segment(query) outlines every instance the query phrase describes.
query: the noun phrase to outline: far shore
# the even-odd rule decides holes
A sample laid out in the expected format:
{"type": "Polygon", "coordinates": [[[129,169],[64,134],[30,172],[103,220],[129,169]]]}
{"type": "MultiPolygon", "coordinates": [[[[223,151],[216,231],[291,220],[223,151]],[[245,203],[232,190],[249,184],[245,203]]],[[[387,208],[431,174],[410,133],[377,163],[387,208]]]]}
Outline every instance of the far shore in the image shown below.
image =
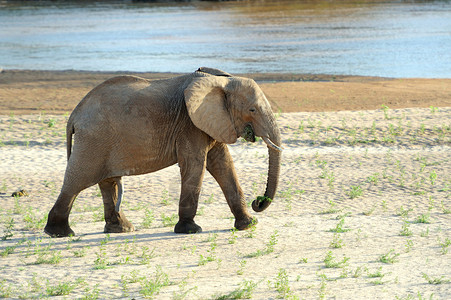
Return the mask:
{"type": "MultiPolygon", "coordinates": [[[[451,106],[451,79],[432,79],[410,78],[399,79],[375,77],[297,74],[254,73],[256,74],[235,74],[256,80],[264,91],[276,112],[305,112],[375,110],[384,106],[391,108],[410,108],[447,107],[451,106]]],[[[34,114],[44,112],[54,114],[68,114],[86,94],[94,87],[109,78],[121,75],[134,75],[153,80],[169,78],[180,75],[180,73],[153,73],[73,71],[1,70],[0,75],[0,114],[34,114]]]]}

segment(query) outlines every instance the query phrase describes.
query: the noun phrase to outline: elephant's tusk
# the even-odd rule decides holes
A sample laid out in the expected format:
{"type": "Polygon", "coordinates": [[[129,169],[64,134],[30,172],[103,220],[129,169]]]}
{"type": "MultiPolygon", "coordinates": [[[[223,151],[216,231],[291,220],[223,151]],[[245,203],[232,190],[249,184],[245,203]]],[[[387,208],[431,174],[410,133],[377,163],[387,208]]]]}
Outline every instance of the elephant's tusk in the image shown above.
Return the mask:
{"type": "Polygon", "coordinates": [[[262,138],[264,141],[268,146],[269,147],[277,151],[281,152],[284,149],[276,145],[267,137],[262,137],[262,138]]]}

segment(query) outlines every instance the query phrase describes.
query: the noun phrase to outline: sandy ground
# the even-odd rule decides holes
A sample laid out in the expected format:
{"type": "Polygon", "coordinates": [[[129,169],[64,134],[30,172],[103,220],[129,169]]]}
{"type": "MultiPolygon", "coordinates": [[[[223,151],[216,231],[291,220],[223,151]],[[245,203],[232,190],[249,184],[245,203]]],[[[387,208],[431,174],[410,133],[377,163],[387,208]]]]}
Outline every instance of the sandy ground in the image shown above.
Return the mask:
{"type": "MultiPolygon", "coordinates": [[[[152,174],[125,178],[126,192],[123,207],[125,214],[138,230],[132,233],[107,235],[103,233],[103,207],[98,187],[92,187],[82,192],[76,200],[69,222],[77,235],[71,238],[51,239],[42,232],[46,217],[59,192],[65,168],[65,113],[105,74],[86,73],[71,88],[65,78],[72,72],[53,73],[48,81],[32,72],[33,76],[21,83],[3,78],[0,84],[0,242],[0,296],[8,298],[27,298],[59,295],[63,298],[106,299],[110,298],[203,299],[221,298],[288,299],[447,299],[451,298],[451,203],[450,198],[451,172],[450,129],[451,123],[450,80],[406,80],[342,78],[341,82],[270,82],[270,78],[264,78],[263,88],[283,113],[276,113],[285,146],[279,191],[274,202],[264,213],[255,214],[259,221],[255,229],[242,232],[232,232],[233,219],[218,185],[210,175],[205,177],[196,220],[205,232],[194,235],[177,235],[172,232],[180,184],[178,167],[174,166],[152,174]],[[396,93],[411,95],[418,102],[383,102],[396,93]],[[317,90],[318,107],[309,109],[304,94],[310,90],[317,90]],[[28,196],[12,198],[10,194],[19,189],[26,189],[28,196]],[[349,101],[340,101],[327,93],[345,95],[349,101]],[[423,89],[407,88],[413,81],[423,85],[423,89]],[[78,100],[60,98],[65,93],[78,100]],[[275,84],[279,94],[270,89],[275,84]],[[380,110],[382,103],[390,108],[380,110]]],[[[239,141],[230,147],[243,189],[250,202],[264,191],[267,168],[267,152],[264,144],[239,141]]]]}
{"type": "MultiPolygon", "coordinates": [[[[380,109],[384,105],[392,108],[431,107],[451,107],[451,79],[397,79],[370,77],[317,75],[275,74],[240,74],[239,75],[255,79],[260,85],[270,101],[275,112],[317,112],[328,111],[380,109]]],[[[169,78],[180,74],[162,73],[130,73],[118,72],[114,73],[67,71],[28,71],[4,70],[0,75],[0,114],[25,114],[45,112],[53,114],[63,114],[71,111],[78,103],[92,88],[111,77],[126,74],[152,79],[169,78]]]]}

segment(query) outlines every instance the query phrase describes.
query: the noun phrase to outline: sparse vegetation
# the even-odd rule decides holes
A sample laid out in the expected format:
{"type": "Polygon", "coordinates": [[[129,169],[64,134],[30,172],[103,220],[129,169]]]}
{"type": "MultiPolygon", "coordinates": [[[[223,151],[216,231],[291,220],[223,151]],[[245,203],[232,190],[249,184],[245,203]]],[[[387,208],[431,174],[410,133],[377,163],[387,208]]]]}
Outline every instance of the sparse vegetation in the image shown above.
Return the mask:
{"type": "Polygon", "coordinates": [[[225,295],[221,296],[215,297],[216,300],[229,299],[251,299],[254,291],[258,284],[250,280],[244,280],[237,289],[225,295]]]}
{"type": "Polygon", "coordinates": [[[145,211],[145,215],[141,225],[142,225],[143,228],[150,228],[155,219],[153,213],[151,209],[146,208],[145,211]]]}
{"type": "Polygon", "coordinates": [[[141,288],[139,292],[140,294],[147,298],[153,298],[153,296],[158,295],[160,291],[163,287],[167,286],[170,284],[169,275],[163,271],[161,266],[157,266],[153,278],[142,277],[139,281],[141,286],[141,288]]]}
{"type": "Polygon", "coordinates": [[[347,266],[348,266],[348,262],[350,258],[345,256],[342,260],[338,260],[338,262],[333,255],[332,251],[328,251],[324,259],[324,263],[326,268],[343,268],[347,266]]]}
{"type": "Polygon", "coordinates": [[[289,285],[288,272],[284,269],[279,269],[279,271],[275,279],[273,284],[274,288],[278,293],[278,298],[285,299],[298,299],[298,297],[294,295],[294,294],[289,285]]]}
{"type": "Polygon", "coordinates": [[[443,276],[437,277],[431,277],[425,273],[422,273],[423,278],[430,284],[438,285],[439,284],[448,283],[451,281],[443,276]]]}
{"type": "MultiPolygon", "coordinates": [[[[328,113],[327,119],[321,114],[294,120],[287,126],[285,116],[280,116],[284,146],[283,161],[278,193],[273,204],[263,213],[256,216],[260,223],[245,231],[230,230],[234,221],[220,188],[207,171],[201,192],[199,213],[195,219],[204,229],[203,233],[192,235],[175,235],[171,230],[178,220],[176,202],[173,196],[179,192],[179,171],[177,167],[160,177],[159,173],[127,178],[125,215],[138,229],[133,233],[103,235],[104,214],[100,191],[96,186],[80,194],[72,211],[70,223],[77,235],[71,238],[51,239],[42,234],[48,212],[61,187],[65,156],[49,156],[56,169],[41,171],[37,165],[35,171],[39,178],[17,164],[17,170],[9,169],[0,174],[0,260],[0,297],[29,299],[58,295],[69,298],[98,299],[106,297],[190,299],[195,298],[239,299],[246,298],[298,298],[341,298],[339,290],[357,284],[383,290],[384,297],[404,299],[443,298],[443,288],[449,284],[449,278],[438,268],[448,256],[451,243],[448,230],[450,188],[449,155],[444,151],[426,151],[435,147],[448,147],[451,131],[442,117],[450,111],[446,108],[422,110],[416,115],[388,108],[375,112],[348,113],[344,115],[328,113]],[[108,289],[95,278],[105,278],[108,274],[118,274],[108,289]],[[21,189],[28,190],[29,197],[11,197],[11,193],[21,189]],[[216,282],[214,291],[205,289],[202,284],[216,282]],[[405,264],[420,271],[406,274],[405,264]],[[172,187],[164,176],[177,183],[177,189],[172,187]],[[92,274],[89,278],[77,279],[78,274],[92,274]],[[64,278],[53,276],[62,272],[70,277],[64,278]],[[13,273],[20,281],[10,279],[13,273]],[[414,291],[418,286],[425,290],[414,291]],[[308,151],[298,151],[297,146],[308,151]]],[[[16,116],[0,117],[0,157],[9,151],[57,150],[64,153],[64,117],[43,114],[40,118],[16,116]],[[25,125],[35,129],[25,133],[17,129],[25,125]]],[[[247,164],[266,165],[267,154],[251,147],[264,147],[262,141],[244,146],[251,149],[251,157],[241,158],[241,145],[230,146],[246,201],[252,202],[265,189],[266,169],[258,170],[247,164]]],[[[356,297],[363,295],[357,290],[356,297]]]]}
{"type": "Polygon", "coordinates": [[[177,214],[173,214],[169,216],[166,216],[163,212],[161,215],[162,222],[164,227],[171,227],[175,226],[178,220],[178,216],[177,214]]]}
{"type": "Polygon", "coordinates": [[[397,253],[396,253],[394,249],[392,249],[387,252],[388,253],[383,254],[379,257],[379,261],[383,263],[390,264],[392,264],[398,261],[397,257],[401,254],[397,253]]]}
{"type": "Polygon", "coordinates": [[[413,233],[410,228],[410,223],[407,219],[403,220],[402,228],[400,232],[400,235],[403,236],[412,236],[413,234],[413,233]]]}
{"type": "Polygon", "coordinates": [[[1,239],[4,241],[13,237],[14,236],[13,232],[14,228],[14,218],[10,218],[5,227],[5,229],[3,235],[1,239]]]}
{"type": "Polygon", "coordinates": [[[343,241],[337,233],[335,233],[332,241],[330,245],[330,247],[335,248],[342,248],[344,246],[343,241]]]}
{"type": "Polygon", "coordinates": [[[340,218],[340,220],[336,226],[336,227],[329,230],[331,232],[338,233],[342,233],[350,231],[352,229],[346,228],[344,228],[345,218],[344,216],[340,218]]]}
{"type": "Polygon", "coordinates": [[[449,249],[448,249],[451,244],[451,239],[447,238],[446,237],[445,241],[441,242],[443,241],[439,240],[439,245],[441,248],[441,253],[443,254],[447,254],[449,249]]]}
{"type": "Polygon", "coordinates": [[[77,289],[78,284],[77,282],[65,281],[55,285],[48,285],[46,288],[46,292],[48,296],[58,296],[69,295],[76,287],[77,289]]]}
{"type": "Polygon", "coordinates": [[[270,236],[269,240],[266,245],[264,249],[260,249],[255,252],[252,253],[247,255],[246,257],[249,258],[256,257],[272,253],[273,251],[274,253],[274,247],[277,243],[278,231],[274,231],[274,233],[270,236]]]}
{"type": "Polygon", "coordinates": [[[354,199],[359,197],[363,195],[363,190],[361,186],[362,185],[352,186],[351,184],[349,191],[347,193],[350,199],[354,199]]]}

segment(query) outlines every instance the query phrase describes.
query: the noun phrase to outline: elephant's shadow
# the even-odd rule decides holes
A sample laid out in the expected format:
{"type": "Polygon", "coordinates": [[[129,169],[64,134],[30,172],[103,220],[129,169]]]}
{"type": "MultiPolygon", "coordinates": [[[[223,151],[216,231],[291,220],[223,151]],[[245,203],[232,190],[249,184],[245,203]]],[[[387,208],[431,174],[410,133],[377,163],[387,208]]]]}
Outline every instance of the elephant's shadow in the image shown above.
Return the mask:
{"type": "MultiPolygon", "coordinates": [[[[181,235],[170,231],[166,232],[150,233],[140,233],[139,230],[129,233],[115,234],[107,244],[118,244],[123,243],[127,241],[133,240],[135,244],[143,244],[152,245],[152,243],[177,239],[186,239],[187,235],[181,235]]],[[[95,232],[91,233],[80,235],[80,241],[87,243],[99,244],[106,239],[106,237],[109,235],[102,232],[95,232]],[[86,237],[93,237],[90,239],[86,239],[86,237]]],[[[227,228],[222,230],[215,230],[203,231],[199,233],[196,233],[196,235],[207,236],[214,233],[222,233],[231,232],[227,228]]],[[[63,245],[67,245],[67,242],[62,242],[63,245]]],[[[73,240],[77,240],[76,236],[73,240]]]]}
{"type": "MultiPolygon", "coordinates": [[[[19,251],[22,253],[32,255],[35,251],[35,247],[30,247],[30,245],[40,245],[42,246],[51,245],[52,250],[58,250],[67,249],[69,243],[71,243],[71,249],[81,249],[87,246],[100,245],[103,243],[110,245],[119,245],[133,240],[133,244],[138,245],[142,244],[151,246],[155,243],[178,239],[186,239],[187,235],[180,235],[173,232],[141,233],[138,230],[132,233],[116,234],[112,237],[102,232],[94,232],[71,237],[64,239],[58,239],[56,240],[50,237],[36,236],[28,237],[25,243],[23,238],[14,238],[8,239],[8,243],[3,243],[0,248],[0,252],[4,250],[9,246],[14,245],[15,251],[19,251]]],[[[196,233],[196,235],[207,236],[214,233],[223,233],[230,232],[230,230],[223,229],[225,230],[216,230],[204,231],[200,233],[196,233]]]]}

